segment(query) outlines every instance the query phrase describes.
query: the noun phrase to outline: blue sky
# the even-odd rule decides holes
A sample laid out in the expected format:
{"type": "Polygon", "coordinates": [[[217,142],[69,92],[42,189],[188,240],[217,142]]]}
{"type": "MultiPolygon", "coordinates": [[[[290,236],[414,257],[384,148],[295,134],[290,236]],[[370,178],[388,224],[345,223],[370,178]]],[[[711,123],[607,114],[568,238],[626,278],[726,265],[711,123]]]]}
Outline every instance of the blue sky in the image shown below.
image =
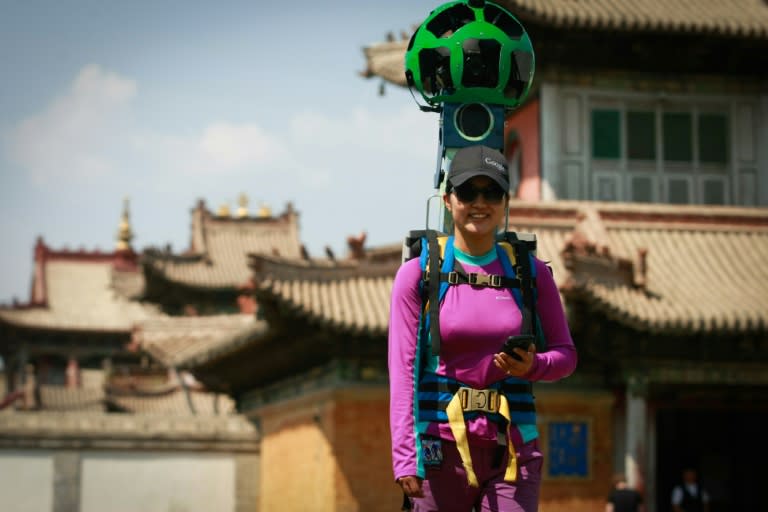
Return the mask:
{"type": "Polygon", "coordinates": [[[113,250],[124,198],[129,197],[135,249],[170,244],[176,253],[188,248],[191,210],[200,198],[214,211],[225,202],[235,211],[239,194],[247,194],[252,212],[265,202],[277,214],[291,201],[300,214],[301,238],[313,256],[322,256],[327,244],[340,256],[346,253],[346,236],[367,232],[368,246],[398,243],[409,230],[423,227],[436,161],[438,138],[438,114],[420,112],[408,90],[391,86],[379,97],[379,81],[362,79],[358,74],[366,65],[361,48],[421,22],[440,2],[416,0],[299,2],[142,0],[105,2],[101,0],[0,0],[0,232],[4,246],[0,254],[0,303],[29,299],[34,243],[39,235],[53,249],[113,250]]]}

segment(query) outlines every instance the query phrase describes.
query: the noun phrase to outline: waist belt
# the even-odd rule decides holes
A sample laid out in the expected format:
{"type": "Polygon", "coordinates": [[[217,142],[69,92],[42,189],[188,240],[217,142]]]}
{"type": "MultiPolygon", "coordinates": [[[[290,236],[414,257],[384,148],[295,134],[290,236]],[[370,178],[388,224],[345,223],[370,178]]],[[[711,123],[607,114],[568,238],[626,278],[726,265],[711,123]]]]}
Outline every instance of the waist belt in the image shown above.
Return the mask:
{"type": "Polygon", "coordinates": [[[424,377],[418,387],[419,421],[447,422],[446,408],[457,392],[464,387],[468,390],[461,395],[466,393],[465,402],[476,404],[488,403],[488,408],[480,407],[464,409],[468,419],[474,417],[477,413],[482,412],[488,415],[489,419],[497,423],[505,423],[511,420],[514,424],[534,424],[536,421],[531,382],[516,380],[511,382],[507,380],[494,385],[489,390],[506,397],[510,412],[510,418],[501,418],[498,407],[490,402],[499,399],[475,394],[483,390],[473,390],[452,379],[432,374],[424,377]]]}
{"type": "Polygon", "coordinates": [[[479,411],[491,413],[498,413],[507,420],[506,431],[506,436],[499,435],[499,444],[507,444],[509,455],[504,481],[514,482],[517,478],[517,463],[515,449],[511,440],[510,429],[512,423],[510,417],[509,407],[506,397],[494,389],[486,389],[478,390],[462,386],[454,395],[446,408],[450,428],[452,433],[466,473],[469,485],[473,487],[480,487],[473,468],[467,436],[467,430],[464,415],[465,411],[479,411]]]}
{"type": "Polygon", "coordinates": [[[488,413],[498,413],[500,405],[500,393],[494,389],[485,389],[479,390],[467,387],[460,387],[456,394],[459,398],[461,407],[463,412],[480,411],[488,413]]]}
{"type": "Polygon", "coordinates": [[[514,482],[517,478],[517,462],[515,450],[511,438],[511,424],[535,424],[536,420],[531,382],[516,378],[510,378],[499,382],[486,389],[474,389],[452,378],[432,373],[426,373],[418,384],[418,395],[419,421],[448,422],[471,487],[479,486],[472,464],[467,436],[466,419],[482,413],[499,424],[498,442],[500,447],[506,445],[509,456],[504,481],[514,482]],[[503,422],[504,434],[501,433],[503,422]]]}

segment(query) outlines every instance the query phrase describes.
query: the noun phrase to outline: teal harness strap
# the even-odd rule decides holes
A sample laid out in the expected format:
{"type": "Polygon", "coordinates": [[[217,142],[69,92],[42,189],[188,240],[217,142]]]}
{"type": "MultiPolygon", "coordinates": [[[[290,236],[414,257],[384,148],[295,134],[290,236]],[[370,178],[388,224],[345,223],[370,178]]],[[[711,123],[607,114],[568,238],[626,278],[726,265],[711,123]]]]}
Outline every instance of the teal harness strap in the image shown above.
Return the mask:
{"type": "MultiPolygon", "coordinates": [[[[516,276],[517,274],[512,264],[506,251],[501,246],[497,244],[496,247],[497,256],[502,265],[505,275],[510,276],[516,276]]],[[[523,311],[523,302],[520,288],[516,287],[511,289],[516,302],[521,311],[523,311]]],[[[518,280],[518,281],[522,287],[522,281],[518,280]]]]}

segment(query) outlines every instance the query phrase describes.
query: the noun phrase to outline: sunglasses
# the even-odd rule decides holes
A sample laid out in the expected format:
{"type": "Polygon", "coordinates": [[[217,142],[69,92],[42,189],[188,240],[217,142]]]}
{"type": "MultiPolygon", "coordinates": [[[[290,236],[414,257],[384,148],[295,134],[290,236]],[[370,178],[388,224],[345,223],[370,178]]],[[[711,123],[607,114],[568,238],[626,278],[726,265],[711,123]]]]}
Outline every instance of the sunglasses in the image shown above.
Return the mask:
{"type": "Polygon", "coordinates": [[[476,187],[466,183],[459,186],[453,187],[453,191],[458,199],[464,203],[474,202],[481,193],[487,203],[500,203],[506,193],[501,187],[496,184],[492,184],[482,188],[476,187]]]}

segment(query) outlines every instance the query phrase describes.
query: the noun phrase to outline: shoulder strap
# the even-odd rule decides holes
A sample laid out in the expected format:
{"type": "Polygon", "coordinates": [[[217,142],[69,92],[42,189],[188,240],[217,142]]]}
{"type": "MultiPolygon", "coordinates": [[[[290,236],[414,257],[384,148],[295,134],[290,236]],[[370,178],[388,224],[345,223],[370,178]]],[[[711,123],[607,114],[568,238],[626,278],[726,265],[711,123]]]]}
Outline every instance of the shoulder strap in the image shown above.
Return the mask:
{"type": "MultiPolygon", "coordinates": [[[[433,355],[439,355],[440,349],[439,315],[440,303],[440,290],[441,286],[435,286],[434,281],[430,287],[428,281],[424,282],[428,287],[429,317],[431,346],[433,355]]],[[[442,253],[436,232],[432,230],[428,230],[426,235],[428,255],[427,262],[429,266],[428,270],[432,276],[438,276],[440,272],[440,266],[442,253]]]]}
{"type": "Polygon", "coordinates": [[[421,294],[423,302],[422,326],[419,328],[428,332],[433,355],[439,355],[440,347],[439,320],[439,312],[440,302],[447,289],[448,284],[436,278],[430,280],[430,276],[440,276],[444,269],[453,265],[453,255],[452,238],[444,233],[430,229],[411,231],[405,241],[403,252],[403,261],[419,256],[422,273],[421,286],[421,294]]]}
{"type": "Polygon", "coordinates": [[[530,256],[524,242],[518,241],[512,245],[515,250],[517,263],[516,270],[521,283],[521,290],[523,306],[522,311],[522,334],[535,334],[536,330],[535,325],[535,305],[532,274],[533,274],[530,256]]]}
{"type": "MultiPolygon", "coordinates": [[[[537,334],[535,306],[536,299],[535,284],[535,266],[533,262],[533,255],[535,251],[536,238],[526,239],[519,238],[516,232],[505,232],[498,244],[503,249],[511,262],[513,269],[511,270],[520,283],[520,292],[521,296],[518,302],[521,306],[522,320],[522,334],[537,334]]],[[[511,271],[505,267],[505,272],[511,271]]]]}

